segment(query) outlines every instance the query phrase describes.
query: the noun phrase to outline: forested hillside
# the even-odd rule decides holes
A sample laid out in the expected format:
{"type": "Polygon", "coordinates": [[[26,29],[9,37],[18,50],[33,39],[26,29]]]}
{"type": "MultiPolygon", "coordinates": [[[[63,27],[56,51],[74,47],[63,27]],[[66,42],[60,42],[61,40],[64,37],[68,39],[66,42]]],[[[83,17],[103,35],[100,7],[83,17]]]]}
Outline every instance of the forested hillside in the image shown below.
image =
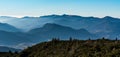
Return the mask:
{"type": "Polygon", "coordinates": [[[119,40],[116,38],[115,40],[111,40],[103,38],[95,40],[87,39],[89,40],[79,40],[70,38],[70,40],[65,40],[53,39],[52,41],[44,42],[38,44],[34,46],[30,47],[27,49],[26,49],[20,53],[17,57],[119,57],[120,55],[120,40],[119,40]]]}

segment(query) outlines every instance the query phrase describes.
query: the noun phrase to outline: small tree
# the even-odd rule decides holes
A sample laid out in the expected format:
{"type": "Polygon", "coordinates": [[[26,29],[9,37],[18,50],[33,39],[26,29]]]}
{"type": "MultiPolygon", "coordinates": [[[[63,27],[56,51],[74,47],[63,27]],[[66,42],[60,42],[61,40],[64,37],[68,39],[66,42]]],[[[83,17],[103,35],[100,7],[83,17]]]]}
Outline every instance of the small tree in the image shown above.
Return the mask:
{"type": "Polygon", "coordinates": [[[102,40],[105,40],[105,37],[103,37],[102,40]]]}
{"type": "Polygon", "coordinates": [[[90,36],[88,40],[91,40],[90,36]]]}
{"type": "Polygon", "coordinates": [[[58,38],[52,38],[52,41],[57,42],[61,40],[58,38]]]}
{"type": "Polygon", "coordinates": [[[73,40],[71,36],[69,39],[71,42],[73,40]]]}
{"type": "Polygon", "coordinates": [[[117,41],[118,40],[117,36],[115,40],[117,41]]]}

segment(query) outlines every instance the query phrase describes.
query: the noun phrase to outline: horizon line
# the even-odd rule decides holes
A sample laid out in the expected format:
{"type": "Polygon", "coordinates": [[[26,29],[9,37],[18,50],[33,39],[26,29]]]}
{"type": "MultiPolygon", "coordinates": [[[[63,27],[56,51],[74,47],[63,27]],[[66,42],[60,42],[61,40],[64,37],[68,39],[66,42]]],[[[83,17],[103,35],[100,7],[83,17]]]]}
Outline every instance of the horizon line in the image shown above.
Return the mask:
{"type": "Polygon", "coordinates": [[[0,15],[0,17],[7,17],[20,18],[29,17],[38,18],[44,16],[56,15],[61,16],[66,15],[73,16],[86,17],[90,17],[99,18],[110,17],[115,18],[119,18],[120,20],[120,17],[108,16],[110,15],[103,16],[99,17],[101,16],[86,16],[80,15],[76,15],[72,14],[74,15],[70,14],[47,14],[49,15],[45,15],[33,16],[29,15],[19,16],[7,15],[0,15]]]}

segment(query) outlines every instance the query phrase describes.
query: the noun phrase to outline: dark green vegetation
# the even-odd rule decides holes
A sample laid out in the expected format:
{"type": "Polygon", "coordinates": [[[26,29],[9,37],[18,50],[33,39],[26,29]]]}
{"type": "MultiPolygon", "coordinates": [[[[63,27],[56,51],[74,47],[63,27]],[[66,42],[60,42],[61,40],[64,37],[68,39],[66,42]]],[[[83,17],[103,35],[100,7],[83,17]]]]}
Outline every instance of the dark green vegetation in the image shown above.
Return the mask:
{"type": "MultiPolygon", "coordinates": [[[[15,57],[119,57],[120,55],[120,40],[117,39],[117,38],[114,40],[105,39],[105,38],[94,40],[89,39],[87,40],[79,40],[70,38],[70,40],[65,40],[53,39],[52,41],[44,42],[43,42],[31,47],[29,47],[21,52],[22,53],[20,53],[16,55],[15,53],[15,57]]],[[[1,55],[0,57],[2,57],[1,55]]]]}

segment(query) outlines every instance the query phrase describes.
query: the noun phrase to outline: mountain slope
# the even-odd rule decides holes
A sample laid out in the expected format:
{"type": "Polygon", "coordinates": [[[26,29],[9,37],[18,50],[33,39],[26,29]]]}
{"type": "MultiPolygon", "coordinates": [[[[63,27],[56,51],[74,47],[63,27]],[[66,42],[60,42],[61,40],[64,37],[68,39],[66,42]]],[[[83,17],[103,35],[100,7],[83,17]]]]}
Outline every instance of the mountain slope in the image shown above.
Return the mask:
{"type": "Polygon", "coordinates": [[[4,23],[0,23],[0,30],[4,31],[13,32],[19,32],[21,30],[17,28],[16,28],[11,25],[4,23]]]}
{"type": "Polygon", "coordinates": [[[47,42],[43,42],[36,45],[28,48],[29,49],[26,49],[19,54],[18,57],[40,57],[38,56],[43,57],[119,57],[120,55],[119,48],[120,50],[119,44],[120,46],[120,41],[118,40],[113,40],[103,39],[99,39],[97,40],[55,40],[47,42]]]}
{"type": "MultiPolygon", "coordinates": [[[[15,47],[20,44],[27,43],[33,43],[34,40],[31,41],[31,39],[29,39],[29,36],[23,33],[17,32],[12,32],[0,31],[0,45],[8,46],[12,46],[13,47],[14,46],[15,47]]],[[[21,45],[19,48],[21,48],[23,46],[21,45]]],[[[30,37],[31,37],[31,36],[30,35],[30,37]]]]}

